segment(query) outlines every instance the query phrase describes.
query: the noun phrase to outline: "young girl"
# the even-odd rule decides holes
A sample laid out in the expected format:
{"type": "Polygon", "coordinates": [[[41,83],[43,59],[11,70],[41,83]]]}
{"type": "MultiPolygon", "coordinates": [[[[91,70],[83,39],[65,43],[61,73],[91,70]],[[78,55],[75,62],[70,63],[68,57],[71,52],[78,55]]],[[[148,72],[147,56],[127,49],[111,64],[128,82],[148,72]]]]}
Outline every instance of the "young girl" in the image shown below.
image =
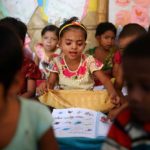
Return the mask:
{"type": "Polygon", "coordinates": [[[52,58],[53,57],[57,56],[60,52],[58,51],[56,51],[58,42],[58,27],[54,25],[49,25],[45,27],[44,27],[42,31],[41,30],[42,43],[38,43],[35,47],[35,62],[39,67],[42,72],[43,77],[41,78],[46,79],[47,79],[48,75],[49,77],[49,72],[46,68],[49,62],[52,58]]]}
{"type": "MultiPolygon", "coordinates": [[[[98,27],[97,25],[95,36],[98,42],[99,46],[89,50],[89,54],[93,55],[93,56],[104,64],[104,66],[102,68],[103,71],[108,75],[110,79],[113,78],[115,78],[117,76],[116,72],[117,72],[119,68],[120,70],[121,56],[119,51],[116,52],[115,50],[116,50],[114,46],[115,45],[116,29],[116,28],[112,23],[108,22],[105,22],[98,24],[98,27]]],[[[101,81],[100,83],[96,78],[95,80],[96,84],[94,85],[101,85],[101,81]]]]}
{"type": "MultiPolygon", "coordinates": [[[[83,51],[85,47],[86,43],[85,43],[87,36],[87,31],[84,25],[80,23],[76,17],[73,17],[62,25],[59,30],[59,44],[63,54],[57,57],[53,58],[48,67],[51,73],[48,79],[48,82],[41,85],[38,91],[42,92],[48,89],[53,89],[57,80],[59,79],[59,83],[60,89],[67,90],[74,90],[72,89],[81,90],[83,89],[88,90],[92,90],[94,85],[93,74],[102,82],[107,89],[109,94],[112,99],[112,103],[113,102],[118,104],[119,98],[110,81],[107,77],[101,70],[103,66],[103,64],[92,56],[87,56],[83,54],[83,51]]],[[[86,97],[85,100],[86,102],[86,97]]]]}
{"type": "Polygon", "coordinates": [[[48,109],[40,104],[34,101],[29,101],[24,98],[17,97],[17,94],[21,80],[21,76],[20,76],[23,59],[23,55],[22,46],[20,40],[16,34],[11,30],[8,27],[0,25],[0,71],[1,69],[0,78],[0,149],[7,150],[36,150],[38,149],[42,150],[46,150],[50,149],[57,150],[57,145],[54,136],[52,128],[52,117],[48,109]]]}

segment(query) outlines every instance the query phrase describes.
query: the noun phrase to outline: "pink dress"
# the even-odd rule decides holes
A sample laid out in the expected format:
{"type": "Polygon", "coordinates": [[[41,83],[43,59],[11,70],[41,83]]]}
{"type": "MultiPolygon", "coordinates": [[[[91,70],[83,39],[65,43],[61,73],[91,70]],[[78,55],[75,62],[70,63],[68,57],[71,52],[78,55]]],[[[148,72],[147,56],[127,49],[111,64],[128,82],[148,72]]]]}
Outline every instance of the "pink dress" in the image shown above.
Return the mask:
{"type": "MultiPolygon", "coordinates": [[[[47,67],[49,63],[49,58],[46,54],[44,50],[43,45],[42,43],[38,43],[35,47],[35,52],[39,59],[40,60],[39,65],[39,69],[41,70],[42,74],[42,78],[43,80],[47,79],[49,75],[49,70],[48,72],[47,67]]],[[[58,56],[59,55],[54,53],[53,56],[54,57],[58,56]]]]}

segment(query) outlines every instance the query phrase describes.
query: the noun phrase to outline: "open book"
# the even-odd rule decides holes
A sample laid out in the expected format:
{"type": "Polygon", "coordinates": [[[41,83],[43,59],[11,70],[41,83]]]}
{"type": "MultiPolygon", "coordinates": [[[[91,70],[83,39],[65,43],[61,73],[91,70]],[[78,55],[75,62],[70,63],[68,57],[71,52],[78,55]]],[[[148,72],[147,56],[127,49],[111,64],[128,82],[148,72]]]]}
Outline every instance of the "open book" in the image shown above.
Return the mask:
{"type": "Polygon", "coordinates": [[[106,117],[106,115],[100,112],[97,112],[89,109],[77,108],[69,108],[67,109],[54,109],[52,115],[54,119],[53,126],[55,133],[56,137],[80,137],[95,138],[101,136],[106,136],[108,131],[111,124],[110,120],[106,122],[102,121],[104,117],[105,119],[106,117]]]}

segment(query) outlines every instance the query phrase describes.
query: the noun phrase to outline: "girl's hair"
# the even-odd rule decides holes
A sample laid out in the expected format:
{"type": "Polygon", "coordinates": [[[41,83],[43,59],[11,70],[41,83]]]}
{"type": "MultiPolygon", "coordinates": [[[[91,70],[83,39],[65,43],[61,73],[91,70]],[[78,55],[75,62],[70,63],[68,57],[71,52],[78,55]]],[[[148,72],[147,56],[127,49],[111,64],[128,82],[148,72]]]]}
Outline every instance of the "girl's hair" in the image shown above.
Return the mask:
{"type": "Polygon", "coordinates": [[[18,35],[22,41],[24,43],[27,31],[27,26],[23,22],[16,18],[10,17],[6,17],[2,19],[1,18],[0,23],[1,25],[8,26],[12,28],[14,31],[15,29],[15,31],[18,35]]]}
{"type": "Polygon", "coordinates": [[[121,38],[125,38],[131,36],[137,35],[138,37],[142,35],[147,33],[146,29],[140,25],[136,23],[130,23],[126,25],[125,25],[119,35],[119,40],[121,38]]]}
{"type": "Polygon", "coordinates": [[[96,28],[95,38],[97,36],[99,36],[106,32],[107,31],[112,31],[116,36],[117,29],[116,28],[112,23],[108,22],[101,22],[103,23],[99,23],[96,28]]]}
{"type": "Polygon", "coordinates": [[[59,29],[57,26],[53,25],[48,25],[44,27],[41,32],[41,36],[42,36],[48,31],[55,32],[56,36],[59,37],[58,31],[59,29]]]}
{"type": "MultiPolygon", "coordinates": [[[[143,59],[147,58],[150,59],[150,34],[146,33],[148,34],[145,34],[141,36],[137,39],[129,44],[125,49],[123,55],[123,62],[127,61],[125,59],[129,57],[134,58],[139,58],[143,59]]],[[[147,67],[149,66],[144,66],[147,67]]]]}
{"type": "Polygon", "coordinates": [[[85,38],[86,41],[87,37],[87,30],[85,26],[81,23],[80,23],[78,18],[77,17],[73,17],[67,20],[60,26],[59,31],[59,38],[63,36],[66,31],[73,29],[79,29],[83,31],[85,38]]]}
{"type": "Polygon", "coordinates": [[[0,83],[4,86],[5,92],[5,96],[9,88],[12,83],[17,72],[18,71],[19,71],[22,65],[23,58],[23,54],[22,47],[20,40],[18,36],[14,31],[7,27],[3,25],[0,25],[0,72],[1,70],[0,77],[0,83]]]}

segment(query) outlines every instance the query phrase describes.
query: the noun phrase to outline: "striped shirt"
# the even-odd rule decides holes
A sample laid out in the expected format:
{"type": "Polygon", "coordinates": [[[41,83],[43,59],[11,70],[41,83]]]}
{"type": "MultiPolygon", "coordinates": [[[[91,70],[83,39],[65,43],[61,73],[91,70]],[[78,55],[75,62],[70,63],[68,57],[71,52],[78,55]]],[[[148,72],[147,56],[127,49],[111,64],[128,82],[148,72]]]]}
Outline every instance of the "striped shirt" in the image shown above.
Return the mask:
{"type": "Polygon", "coordinates": [[[141,124],[133,121],[131,117],[131,113],[129,109],[125,109],[122,113],[121,112],[114,122],[111,127],[106,140],[102,147],[102,150],[140,150],[150,150],[150,122],[141,124]]]}

